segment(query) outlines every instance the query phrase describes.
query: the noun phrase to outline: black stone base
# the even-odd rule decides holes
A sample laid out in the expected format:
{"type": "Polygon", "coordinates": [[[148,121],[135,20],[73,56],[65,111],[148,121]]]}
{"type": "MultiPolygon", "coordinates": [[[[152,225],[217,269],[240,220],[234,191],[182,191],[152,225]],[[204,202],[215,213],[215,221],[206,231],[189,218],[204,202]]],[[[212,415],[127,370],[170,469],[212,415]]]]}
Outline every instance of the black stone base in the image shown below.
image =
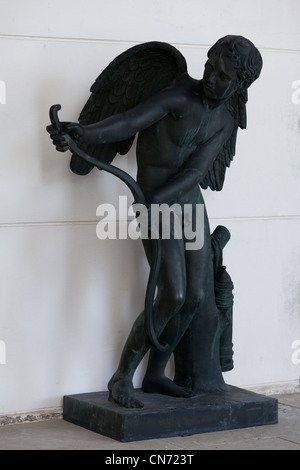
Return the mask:
{"type": "Polygon", "coordinates": [[[108,401],[108,392],[83,393],[64,397],[63,416],[65,420],[114,439],[125,442],[167,437],[178,436],[264,425],[274,424],[278,423],[278,403],[276,399],[235,387],[229,386],[227,391],[208,393],[187,399],[181,398],[176,398],[155,394],[146,394],[140,390],[136,390],[136,397],[144,403],[144,409],[126,409],[108,401]]]}

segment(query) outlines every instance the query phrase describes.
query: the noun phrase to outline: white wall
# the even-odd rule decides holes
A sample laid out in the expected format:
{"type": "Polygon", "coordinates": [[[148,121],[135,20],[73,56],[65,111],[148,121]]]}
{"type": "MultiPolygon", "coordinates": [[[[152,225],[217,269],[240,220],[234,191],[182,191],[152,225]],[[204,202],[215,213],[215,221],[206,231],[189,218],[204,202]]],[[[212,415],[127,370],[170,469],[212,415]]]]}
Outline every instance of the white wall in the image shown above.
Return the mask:
{"type": "MultiPolygon", "coordinates": [[[[117,203],[119,194],[129,194],[123,185],[107,174],[94,172],[87,177],[77,177],[69,171],[69,155],[56,153],[46,133],[49,107],[56,102],[62,105],[61,120],[76,120],[95,78],[116,55],[137,43],[152,40],[166,41],[178,47],[186,57],[191,75],[200,79],[208,47],[225,34],[242,34],[254,42],[263,55],[264,66],[261,78],[249,89],[248,128],[238,135],[237,153],[221,193],[205,192],[212,228],[221,223],[231,230],[232,238],[225,252],[225,262],[235,284],[234,330],[235,370],[225,375],[228,383],[245,387],[288,390],[299,385],[300,369],[297,352],[291,345],[300,338],[299,303],[299,169],[300,105],[292,102],[293,83],[300,78],[300,0],[212,0],[208,1],[196,0],[84,0],[0,0],[1,95],[0,100],[1,157],[0,170],[0,251],[1,255],[0,284],[0,414],[17,413],[61,406],[63,394],[103,390],[116,366],[125,339],[135,318],[142,308],[148,270],[140,243],[131,240],[101,241],[96,237],[96,207],[103,202],[117,203]]],[[[116,163],[135,175],[134,157],[132,153],[127,157],[118,157],[116,163]]],[[[135,385],[140,385],[142,369],[135,376],[135,385]]]]}

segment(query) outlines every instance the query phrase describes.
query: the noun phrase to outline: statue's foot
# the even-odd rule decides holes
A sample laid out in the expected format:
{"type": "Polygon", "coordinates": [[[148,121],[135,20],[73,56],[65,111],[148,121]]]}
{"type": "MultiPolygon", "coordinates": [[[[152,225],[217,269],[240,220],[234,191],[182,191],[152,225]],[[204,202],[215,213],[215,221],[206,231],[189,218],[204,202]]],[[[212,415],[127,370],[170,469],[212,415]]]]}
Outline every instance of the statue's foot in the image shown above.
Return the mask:
{"type": "Polygon", "coordinates": [[[190,390],[184,388],[177,385],[170,379],[163,375],[158,375],[146,374],[143,381],[142,386],[142,390],[147,393],[157,393],[171,396],[175,397],[179,397],[190,398],[196,395],[190,390]]]}
{"type": "Polygon", "coordinates": [[[132,382],[129,378],[125,377],[120,374],[116,373],[111,379],[108,384],[109,396],[109,400],[114,402],[124,407],[129,408],[141,408],[145,405],[143,403],[135,398],[134,390],[132,382]]]}

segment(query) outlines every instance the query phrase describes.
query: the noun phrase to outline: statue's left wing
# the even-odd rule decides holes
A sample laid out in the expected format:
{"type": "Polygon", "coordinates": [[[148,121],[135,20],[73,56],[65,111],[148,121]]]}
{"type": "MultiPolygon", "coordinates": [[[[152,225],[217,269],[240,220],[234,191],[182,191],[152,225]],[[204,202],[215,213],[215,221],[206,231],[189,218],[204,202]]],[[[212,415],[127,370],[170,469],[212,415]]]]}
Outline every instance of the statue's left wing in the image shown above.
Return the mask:
{"type": "Polygon", "coordinates": [[[246,113],[247,91],[245,91],[239,95],[235,95],[228,101],[227,105],[228,109],[234,120],[234,128],[231,135],[220,151],[212,166],[203,180],[200,185],[205,190],[208,186],[211,190],[220,191],[222,188],[224,183],[226,170],[230,165],[235,154],[237,134],[238,128],[245,129],[246,127],[246,113]]]}
{"type": "MultiPolygon", "coordinates": [[[[86,125],[96,123],[112,115],[124,112],[150,97],[171,84],[173,80],[187,73],[187,65],[185,59],[179,50],[169,44],[161,42],[147,42],[133,47],[116,57],[99,76],[91,88],[91,94],[79,117],[79,124],[86,125]]],[[[79,147],[86,153],[97,159],[110,164],[117,153],[124,155],[130,150],[135,136],[134,136],[126,141],[107,144],[83,144],[79,147]]],[[[94,166],[90,163],[85,161],[73,153],[70,164],[71,170],[77,174],[84,175],[89,173],[94,166]]]]}

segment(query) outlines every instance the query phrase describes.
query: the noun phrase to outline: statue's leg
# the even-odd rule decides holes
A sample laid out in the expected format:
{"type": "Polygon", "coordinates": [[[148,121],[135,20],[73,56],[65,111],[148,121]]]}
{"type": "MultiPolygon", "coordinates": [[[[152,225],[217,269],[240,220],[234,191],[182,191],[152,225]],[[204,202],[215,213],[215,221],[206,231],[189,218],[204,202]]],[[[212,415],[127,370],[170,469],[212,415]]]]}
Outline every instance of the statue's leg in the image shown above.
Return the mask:
{"type": "Polygon", "coordinates": [[[128,408],[138,408],[143,407],[143,403],[135,398],[134,390],[132,380],[135,371],[141,361],[149,348],[150,344],[145,332],[144,323],[144,312],[142,312],[136,320],[128,337],[122,352],[118,368],[108,383],[109,397],[110,400],[128,408]]]}
{"type": "MultiPolygon", "coordinates": [[[[229,359],[228,348],[232,346],[230,334],[231,321],[227,318],[230,312],[220,310],[220,301],[231,304],[232,298],[231,290],[232,288],[229,276],[225,277],[225,285],[224,282],[224,274],[223,270],[219,271],[219,275],[223,273],[221,286],[222,290],[222,295],[221,299],[216,298],[216,279],[215,274],[216,262],[221,263],[220,252],[218,257],[216,251],[209,261],[206,285],[206,293],[204,301],[199,307],[187,331],[174,352],[175,358],[175,377],[174,381],[181,386],[188,386],[196,393],[226,389],[226,385],[223,378],[222,371],[232,368],[231,362],[229,359]],[[224,287],[226,287],[226,298],[224,295],[224,287]]],[[[223,227],[219,227],[215,230],[214,235],[219,237],[220,249],[221,251],[227,242],[230,235],[228,231],[223,227]]]]}
{"type": "Polygon", "coordinates": [[[172,318],[166,327],[160,338],[160,342],[169,344],[170,349],[165,352],[161,352],[152,346],[150,352],[147,370],[143,379],[142,388],[144,392],[151,393],[158,393],[171,396],[180,397],[189,397],[195,395],[190,390],[178,385],[172,380],[165,375],[165,368],[181,335],[180,331],[185,328],[181,321],[181,315],[178,314],[173,318],[172,318]]]}
{"type": "MultiPolygon", "coordinates": [[[[185,275],[184,252],[183,240],[162,240],[162,251],[163,253],[158,284],[158,291],[154,307],[154,321],[156,333],[159,336],[169,321],[180,309],[184,301],[185,295],[185,275]]],[[[110,399],[126,407],[141,407],[143,404],[135,399],[132,381],[133,376],[137,367],[150,347],[150,343],[145,331],[145,321],[144,312],[142,312],[135,322],[126,342],[121,356],[118,368],[108,384],[110,399]]],[[[144,240],[145,249],[148,257],[151,249],[151,240],[144,240]]]]}
{"type": "Polygon", "coordinates": [[[215,305],[214,292],[210,288],[210,282],[208,285],[208,296],[205,300],[199,307],[193,318],[189,327],[174,352],[175,360],[175,383],[184,387],[188,387],[196,393],[219,390],[226,388],[222,373],[220,358],[220,339],[223,328],[219,311],[215,305]]]}
{"type": "MultiPolygon", "coordinates": [[[[186,286],[186,294],[184,303],[180,310],[169,322],[163,332],[160,338],[160,342],[170,344],[170,349],[163,353],[152,347],[150,353],[148,365],[142,386],[144,391],[148,392],[165,394],[173,396],[189,397],[194,394],[188,388],[180,386],[170,379],[165,376],[165,369],[168,361],[172,353],[189,326],[194,316],[205,301],[207,294],[206,288],[211,252],[210,237],[208,221],[205,213],[203,229],[204,231],[204,244],[201,249],[193,250],[186,250],[184,254],[185,258],[186,286]]],[[[172,259],[173,255],[170,251],[170,263],[172,266],[172,259]]]]}

